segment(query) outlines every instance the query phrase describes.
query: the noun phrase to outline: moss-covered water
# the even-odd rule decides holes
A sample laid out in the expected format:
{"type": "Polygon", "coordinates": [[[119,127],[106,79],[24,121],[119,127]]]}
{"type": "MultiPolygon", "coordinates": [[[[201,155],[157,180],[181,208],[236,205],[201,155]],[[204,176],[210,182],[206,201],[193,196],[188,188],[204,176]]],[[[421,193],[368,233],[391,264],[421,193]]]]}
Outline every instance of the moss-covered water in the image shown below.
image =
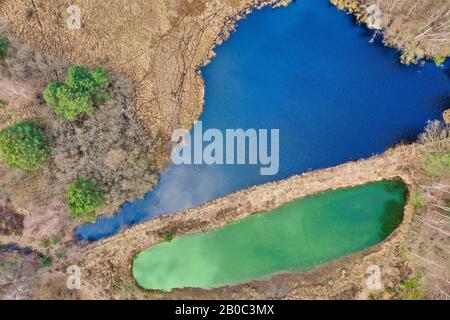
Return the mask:
{"type": "Polygon", "coordinates": [[[291,202],[271,211],[253,215],[215,230],[179,237],[168,243],[161,243],[143,251],[137,256],[133,264],[133,274],[138,283],[146,289],[170,290],[174,288],[193,287],[208,288],[238,283],[271,275],[279,272],[307,270],[326,262],[372,246],[382,241],[391,234],[402,221],[407,189],[403,183],[398,181],[384,181],[371,183],[361,186],[322,193],[291,202]]]}

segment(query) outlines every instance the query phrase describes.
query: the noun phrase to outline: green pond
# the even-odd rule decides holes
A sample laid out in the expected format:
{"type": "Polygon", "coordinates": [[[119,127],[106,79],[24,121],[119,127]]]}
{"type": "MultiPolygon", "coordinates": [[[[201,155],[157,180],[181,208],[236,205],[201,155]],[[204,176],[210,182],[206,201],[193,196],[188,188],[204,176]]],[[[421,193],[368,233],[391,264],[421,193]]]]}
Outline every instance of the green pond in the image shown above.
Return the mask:
{"type": "Polygon", "coordinates": [[[321,193],[288,203],[271,211],[255,214],[211,231],[178,237],[171,242],[157,244],[139,253],[133,263],[133,276],[142,288],[168,291],[175,288],[195,287],[200,288],[210,288],[239,283],[268,276],[282,272],[305,271],[329,261],[372,246],[382,241],[392,233],[402,221],[407,189],[402,182],[393,180],[370,183],[360,186],[321,193]]]}

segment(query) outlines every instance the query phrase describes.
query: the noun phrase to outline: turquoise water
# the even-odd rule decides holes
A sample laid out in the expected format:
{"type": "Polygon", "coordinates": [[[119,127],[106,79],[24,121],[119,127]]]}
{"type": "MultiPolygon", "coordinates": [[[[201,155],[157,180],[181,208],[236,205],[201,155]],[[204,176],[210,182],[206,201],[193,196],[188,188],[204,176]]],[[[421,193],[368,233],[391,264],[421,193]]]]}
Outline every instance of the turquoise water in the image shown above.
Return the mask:
{"type": "Polygon", "coordinates": [[[382,241],[391,234],[402,221],[407,187],[399,181],[384,181],[351,188],[322,193],[288,203],[269,212],[256,214],[211,231],[183,236],[175,239],[170,243],[160,243],[140,252],[136,257],[133,264],[133,276],[144,289],[170,290],[176,288],[194,287],[207,288],[239,283],[285,271],[300,271],[307,270],[331,260],[371,246],[382,241]]]}
{"type": "Polygon", "coordinates": [[[450,104],[450,79],[449,64],[444,68],[438,68],[432,62],[420,66],[404,66],[400,64],[398,54],[395,50],[383,47],[379,42],[368,44],[373,32],[355,25],[351,17],[329,5],[328,0],[301,0],[285,8],[258,10],[239,23],[237,32],[226,42],[216,49],[217,57],[202,71],[206,86],[205,107],[201,118],[204,128],[280,129],[280,170],[276,176],[260,176],[260,165],[193,165],[173,166],[161,176],[161,182],[144,199],[125,204],[119,213],[112,217],[99,218],[96,222],[83,225],[74,233],[79,241],[93,241],[112,235],[121,229],[161,214],[195,206],[251,186],[285,178],[314,169],[328,167],[380,153],[399,142],[412,140],[423,130],[427,120],[439,118],[445,106],[450,104]]]}

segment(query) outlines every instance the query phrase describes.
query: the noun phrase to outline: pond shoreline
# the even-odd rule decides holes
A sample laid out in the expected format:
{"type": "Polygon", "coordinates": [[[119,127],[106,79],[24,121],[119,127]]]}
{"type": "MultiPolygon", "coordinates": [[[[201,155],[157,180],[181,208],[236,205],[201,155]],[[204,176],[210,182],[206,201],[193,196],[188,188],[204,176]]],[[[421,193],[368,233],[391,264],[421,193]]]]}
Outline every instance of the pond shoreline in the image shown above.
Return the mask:
{"type": "MultiPolygon", "coordinates": [[[[110,238],[86,245],[82,249],[82,257],[79,262],[81,267],[89,275],[86,279],[89,283],[93,298],[115,297],[118,291],[110,285],[118,282],[136,289],[137,298],[166,298],[183,297],[194,290],[196,295],[207,297],[213,294],[224,293],[232,289],[222,288],[212,290],[190,289],[175,290],[170,294],[138,289],[131,273],[131,264],[135,255],[140,251],[162,241],[165,233],[170,232],[176,236],[203,231],[219,227],[257,212],[270,210],[287,202],[320,192],[359,185],[369,182],[390,179],[401,179],[408,187],[415,183],[407,167],[415,162],[418,153],[426,151],[426,146],[414,145],[399,146],[384,153],[365,160],[347,163],[336,167],[310,172],[283,180],[254,187],[211,202],[201,206],[176,213],[159,217],[125,230],[110,238]]],[[[353,274],[356,270],[360,270],[369,262],[379,258],[384,262],[398,259],[398,250],[408,231],[411,221],[413,209],[408,199],[405,209],[403,223],[385,241],[371,248],[328,264],[310,273],[293,275],[293,277],[308,278],[314,283],[321,281],[323,276],[335,269],[331,265],[343,267],[342,262],[354,264],[351,273],[356,277],[364,277],[364,274],[353,274]]],[[[285,275],[275,275],[273,279],[292,277],[285,275]]],[[[244,284],[236,288],[247,288],[252,284],[244,284]]],[[[349,282],[348,274],[343,281],[349,282]]],[[[267,283],[270,279],[258,283],[267,283]]]]}
{"type": "Polygon", "coordinates": [[[151,290],[160,290],[169,292],[175,289],[191,288],[210,289],[237,285],[287,272],[301,273],[313,270],[333,260],[364,250],[384,241],[401,223],[408,190],[401,180],[383,180],[354,187],[319,193],[286,203],[270,211],[258,212],[217,229],[175,238],[145,249],[135,256],[133,263],[133,276],[141,287],[151,290]]]}

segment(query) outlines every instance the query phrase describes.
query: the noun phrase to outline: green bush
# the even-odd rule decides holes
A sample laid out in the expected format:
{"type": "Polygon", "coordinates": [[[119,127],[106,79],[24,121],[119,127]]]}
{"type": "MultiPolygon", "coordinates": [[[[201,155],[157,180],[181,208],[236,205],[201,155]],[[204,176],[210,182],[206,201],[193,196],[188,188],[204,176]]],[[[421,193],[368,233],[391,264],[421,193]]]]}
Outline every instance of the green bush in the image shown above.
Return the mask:
{"type": "Polygon", "coordinates": [[[6,128],[0,131],[0,157],[8,167],[17,168],[29,171],[35,170],[41,167],[42,163],[51,152],[52,150],[50,144],[52,139],[50,135],[45,134],[41,128],[36,123],[29,121],[24,121],[6,128]]]}
{"type": "Polygon", "coordinates": [[[399,287],[401,291],[400,295],[402,300],[417,300],[421,299],[422,295],[420,291],[420,287],[421,273],[418,269],[418,271],[416,271],[414,275],[405,280],[400,281],[399,287]]]}
{"type": "Polygon", "coordinates": [[[0,37],[0,62],[4,62],[5,60],[8,56],[8,52],[10,45],[10,43],[7,38],[3,37],[0,37]]]}
{"type": "Polygon", "coordinates": [[[49,267],[51,266],[52,262],[52,261],[51,257],[47,256],[43,256],[45,257],[42,257],[40,262],[40,266],[44,268],[49,267]]]}
{"type": "Polygon", "coordinates": [[[168,232],[164,234],[164,241],[167,242],[171,242],[173,239],[173,235],[170,233],[168,232]]]}
{"type": "Polygon", "coordinates": [[[102,190],[97,187],[97,182],[93,179],[89,180],[83,179],[79,179],[74,181],[69,184],[67,196],[68,204],[70,212],[73,218],[76,218],[85,216],[91,219],[95,216],[95,210],[102,206],[104,199],[104,194],[102,190]]]}
{"type": "Polygon", "coordinates": [[[48,105],[54,107],[57,114],[65,119],[72,121],[76,119],[82,113],[92,114],[95,110],[94,105],[95,101],[105,100],[109,97],[105,90],[109,87],[109,81],[107,72],[103,69],[98,67],[92,72],[87,68],[80,66],[72,66],[69,69],[64,83],[58,82],[50,82],[43,94],[44,99],[48,105]]]}
{"type": "Polygon", "coordinates": [[[430,175],[436,177],[440,177],[450,175],[450,153],[443,154],[437,153],[429,155],[423,160],[422,164],[422,168],[430,175]]]}

